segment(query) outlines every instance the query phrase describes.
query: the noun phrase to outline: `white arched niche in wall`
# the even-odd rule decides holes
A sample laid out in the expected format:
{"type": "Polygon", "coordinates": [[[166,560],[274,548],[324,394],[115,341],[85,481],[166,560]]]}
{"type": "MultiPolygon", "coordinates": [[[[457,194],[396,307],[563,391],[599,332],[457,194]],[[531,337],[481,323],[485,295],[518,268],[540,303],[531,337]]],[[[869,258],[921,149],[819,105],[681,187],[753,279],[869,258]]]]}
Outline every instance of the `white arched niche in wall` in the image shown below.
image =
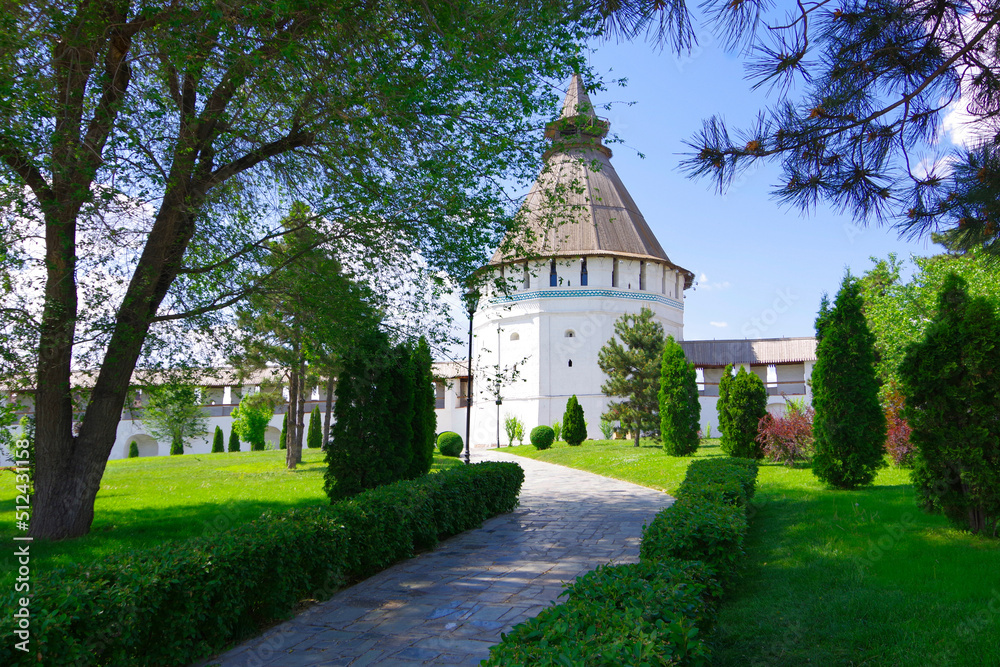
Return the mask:
{"type": "Polygon", "coordinates": [[[509,340],[512,341],[518,341],[520,337],[519,338],[519,333],[515,332],[511,334],[509,340]]]}
{"type": "Polygon", "coordinates": [[[568,338],[572,338],[576,337],[576,334],[574,330],[570,329],[569,329],[564,332],[564,337],[568,338]]]}
{"type": "Polygon", "coordinates": [[[136,442],[139,457],[144,457],[159,456],[158,442],[149,435],[141,434],[131,437],[126,445],[126,457],[130,448],[131,442],[136,442]]]}

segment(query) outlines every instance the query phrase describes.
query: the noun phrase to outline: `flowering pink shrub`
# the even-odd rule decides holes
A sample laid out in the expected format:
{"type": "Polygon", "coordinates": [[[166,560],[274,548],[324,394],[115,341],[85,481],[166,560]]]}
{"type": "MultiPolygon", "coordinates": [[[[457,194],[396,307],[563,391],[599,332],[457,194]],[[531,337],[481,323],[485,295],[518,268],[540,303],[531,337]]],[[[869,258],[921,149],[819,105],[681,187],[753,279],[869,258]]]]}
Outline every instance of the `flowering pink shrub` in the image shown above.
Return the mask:
{"type": "Polygon", "coordinates": [[[801,402],[790,401],[787,406],[785,416],[774,417],[769,414],[764,416],[758,424],[757,442],[761,444],[766,458],[771,461],[783,463],[788,466],[794,466],[796,462],[809,460],[813,452],[813,437],[812,426],[814,411],[811,407],[806,408],[801,402]]]}
{"type": "Polygon", "coordinates": [[[914,448],[910,440],[911,427],[901,415],[904,399],[900,393],[892,392],[885,400],[884,410],[887,424],[887,434],[885,448],[895,464],[901,467],[908,467],[912,465],[914,452],[914,448]]]}

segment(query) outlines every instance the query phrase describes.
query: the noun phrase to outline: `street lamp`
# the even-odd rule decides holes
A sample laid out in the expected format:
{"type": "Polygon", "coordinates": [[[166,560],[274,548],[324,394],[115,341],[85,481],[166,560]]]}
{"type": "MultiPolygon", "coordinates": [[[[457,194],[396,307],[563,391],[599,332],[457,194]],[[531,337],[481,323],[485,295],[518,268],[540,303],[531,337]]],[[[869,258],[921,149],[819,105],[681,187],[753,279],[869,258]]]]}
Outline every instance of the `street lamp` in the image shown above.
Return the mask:
{"type": "Polygon", "coordinates": [[[471,443],[470,439],[471,433],[471,413],[473,390],[472,361],[473,351],[473,317],[478,305],[480,294],[479,290],[473,287],[468,290],[463,297],[469,318],[469,341],[467,368],[468,380],[467,384],[466,417],[466,437],[465,462],[468,466],[470,462],[470,457],[471,443]]]}
{"type": "Polygon", "coordinates": [[[499,377],[501,366],[500,352],[501,340],[501,328],[498,320],[497,331],[498,336],[497,349],[497,382],[498,382],[496,395],[497,417],[497,436],[498,450],[501,446],[500,433],[500,413],[502,402],[500,394],[499,377]]]}

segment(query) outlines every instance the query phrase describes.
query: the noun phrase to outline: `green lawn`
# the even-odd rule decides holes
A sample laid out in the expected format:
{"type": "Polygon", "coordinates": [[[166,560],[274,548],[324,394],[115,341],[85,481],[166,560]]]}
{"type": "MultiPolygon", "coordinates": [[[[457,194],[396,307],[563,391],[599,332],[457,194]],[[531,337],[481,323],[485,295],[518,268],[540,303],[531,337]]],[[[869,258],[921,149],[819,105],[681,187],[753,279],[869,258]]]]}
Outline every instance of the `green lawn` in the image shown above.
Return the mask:
{"type": "MultiPolygon", "coordinates": [[[[95,505],[95,519],[90,534],[81,538],[54,543],[36,542],[31,545],[33,571],[40,572],[77,562],[90,562],[120,550],[137,548],[224,530],[256,518],[267,509],[280,509],[329,504],[323,490],[324,461],[322,449],[303,449],[303,461],[294,472],[284,468],[285,450],[137,458],[109,461],[95,505]]],[[[0,542],[13,545],[15,482],[13,473],[0,471],[0,542]]],[[[0,590],[9,590],[16,570],[12,547],[0,554],[0,590]]],[[[458,459],[435,455],[434,469],[461,465],[458,459]]]]}
{"type": "MultiPolygon", "coordinates": [[[[807,665],[1000,666],[1000,542],[954,530],[942,517],[922,513],[915,505],[907,470],[884,468],[871,489],[849,492],[825,489],[808,470],[764,463],[761,467],[747,543],[748,558],[742,578],[729,589],[721,611],[713,665],[774,667],[807,665]]],[[[551,450],[536,452],[529,445],[509,451],[669,491],[676,489],[691,458],[674,459],[652,446],[636,448],[620,441],[596,441],[573,449],[561,443],[551,450]]],[[[698,456],[720,455],[716,440],[704,442],[698,456]]]]}

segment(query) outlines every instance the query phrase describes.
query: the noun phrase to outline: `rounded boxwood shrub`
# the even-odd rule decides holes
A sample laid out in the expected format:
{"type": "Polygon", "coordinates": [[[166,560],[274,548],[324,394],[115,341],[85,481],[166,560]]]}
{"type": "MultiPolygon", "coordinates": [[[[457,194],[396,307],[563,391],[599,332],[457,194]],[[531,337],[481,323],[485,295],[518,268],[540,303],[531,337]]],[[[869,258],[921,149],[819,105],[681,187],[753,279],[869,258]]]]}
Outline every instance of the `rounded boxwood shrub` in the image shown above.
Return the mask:
{"type": "Polygon", "coordinates": [[[548,449],[552,444],[555,438],[555,433],[552,427],[545,425],[541,425],[534,428],[530,433],[530,441],[535,448],[541,450],[548,449]]]}
{"type": "Polygon", "coordinates": [[[440,453],[445,456],[458,457],[461,453],[464,447],[463,440],[459,434],[451,431],[447,431],[440,434],[437,442],[440,453]]]}

